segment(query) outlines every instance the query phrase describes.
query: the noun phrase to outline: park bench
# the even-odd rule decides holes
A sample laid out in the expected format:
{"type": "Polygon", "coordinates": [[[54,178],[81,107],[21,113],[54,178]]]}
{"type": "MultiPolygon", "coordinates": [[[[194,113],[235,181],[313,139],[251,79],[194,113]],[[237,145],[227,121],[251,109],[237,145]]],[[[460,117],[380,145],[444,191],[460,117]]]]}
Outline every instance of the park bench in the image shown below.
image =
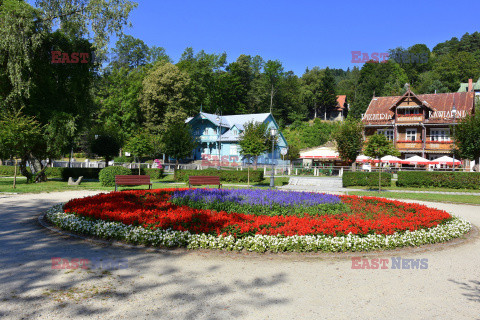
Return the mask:
{"type": "Polygon", "coordinates": [[[115,178],[115,191],[117,191],[117,186],[122,186],[143,185],[149,185],[149,189],[153,188],[152,187],[152,184],[150,180],[150,176],[148,175],[116,175],[115,178]]]}
{"type": "Polygon", "coordinates": [[[193,185],[218,185],[219,188],[221,188],[220,177],[218,176],[189,176],[189,188],[193,185]]]}

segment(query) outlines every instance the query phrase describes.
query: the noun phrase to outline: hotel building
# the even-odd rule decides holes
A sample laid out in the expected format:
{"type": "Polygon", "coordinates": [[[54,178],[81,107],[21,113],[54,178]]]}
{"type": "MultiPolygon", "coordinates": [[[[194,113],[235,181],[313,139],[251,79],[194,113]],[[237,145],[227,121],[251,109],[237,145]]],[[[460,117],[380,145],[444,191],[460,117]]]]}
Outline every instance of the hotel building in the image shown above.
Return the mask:
{"type": "Polygon", "coordinates": [[[403,159],[416,155],[432,160],[445,155],[452,156],[452,149],[451,128],[467,115],[475,113],[475,92],[463,92],[415,95],[408,86],[405,94],[401,96],[376,97],[372,99],[366,112],[362,117],[362,121],[365,127],[365,137],[378,133],[384,134],[395,146],[401,153],[403,159]]]}

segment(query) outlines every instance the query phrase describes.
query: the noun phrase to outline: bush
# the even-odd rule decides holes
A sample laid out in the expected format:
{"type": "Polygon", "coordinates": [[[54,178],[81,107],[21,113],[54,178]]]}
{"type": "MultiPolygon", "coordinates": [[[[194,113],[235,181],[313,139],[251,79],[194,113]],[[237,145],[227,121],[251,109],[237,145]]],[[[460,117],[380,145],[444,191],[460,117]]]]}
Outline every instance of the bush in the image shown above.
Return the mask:
{"type": "Polygon", "coordinates": [[[57,167],[47,167],[45,171],[46,176],[49,178],[62,178],[62,173],[65,168],[57,167]]]}
{"type": "Polygon", "coordinates": [[[398,174],[397,186],[404,187],[437,187],[457,189],[480,189],[480,173],[474,172],[421,172],[417,171],[413,172],[401,171],[398,174]]]}
{"type": "MultiPolygon", "coordinates": [[[[13,177],[14,175],[14,166],[7,166],[4,165],[0,166],[0,176],[4,176],[13,177]]],[[[20,169],[17,165],[17,175],[21,175],[20,170],[20,169]]]]}
{"type": "MultiPolygon", "coordinates": [[[[379,176],[378,172],[344,172],[342,177],[343,187],[354,186],[359,186],[378,187],[378,182],[379,176]]],[[[382,172],[381,177],[381,186],[387,187],[391,186],[391,180],[392,176],[390,173],[386,173],[382,172]]]]}
{"type": "Polygon", "coordinates": [[[101,181],[102,186],[111,187],[115,186],[115,176],[118,175],[130,175],[132,174],[132,170],[121,166],[110,166],[100,170],[99,177],[100,183],[101,181]]]}
{"type": "MultiPolygon", "coordinates": [[[[151,180],[157,180],[162,178],[163,176],[164,171],[163,169],[151,168],[144,168],[146,169],[141,169],[141,174],[144,175],[149,175],[151,180]]],[[[132,171],[137,171],[137,175],[138,173],[138,169],[132,169],[132,171]]]]}
{"type": "Polygon", "coordinates": [[[133,157],[129,157],[122,155],[124,156],[116,157],[114,159],[114,163],[131,163],[133,161],[133,157]]]}
{"type": "MultiPolygon", "coordinates": [[[[234,170],[225,170],[208,169],[204,170],[175,170],[174,179],[176,181],[188,182],[188,176],[220,176],[220,180],[223,182],[242,182],[246,183],[248,180],[248,174],[247,170],[240,171],[234,170]]],[[[263,170],[250,170],[250,182],[262,182],[264,178],[263,175],[263,170]]]]}

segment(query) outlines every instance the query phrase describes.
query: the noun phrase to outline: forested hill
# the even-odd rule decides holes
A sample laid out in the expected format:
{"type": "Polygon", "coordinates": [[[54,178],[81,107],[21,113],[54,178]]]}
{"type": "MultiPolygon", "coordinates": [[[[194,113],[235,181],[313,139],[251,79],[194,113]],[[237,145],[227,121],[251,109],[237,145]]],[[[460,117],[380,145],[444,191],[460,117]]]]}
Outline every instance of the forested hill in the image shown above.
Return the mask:
{"type": "Polygon", "coordinates": [[[408,48],[392,48],[389,52],[391,58],[385,63],[371,61],[346,70],[338,69],[321,69],[317,67],[308,68],[302,76],[284,69],[281,60],[266,60],[259,56],[241,55],[229,63],[226,54],[207,53],[202,50],[197,52],[188,47],[177,62],[172,61],[163,48],[148,48],[142,40],[127,36],[119,41],[115,50],[117,54],[101,78],[99,87],[95,94],[98,110],[99,121],[122,127],[127,131],[134,130],[132,120],[138,125],[143,122],[150,122],[149,127],[155,126],[155,119],[149,119],[148,114],[159,114],[158,120],[173,107],[181,107],[187,114],[192,115],[199,111],[201,105],[204,112],[230,114],[269,112],[270,108],[280,124],[288,125],[297,120],[313,119],[316,110],[319,115],[326,109],[334,107],[335,102],[332,96],[345,93],[351,108],[349,116],[358,118],[366,109],[373,95],[379,96],[398,95],[403,93],[405,83],[410,83],[413,91],[419,94],[426,93],[457,91],[461,82],[466,82],[470,78],[477,80],[480,76],[480,33],[465,34],[461,39],[453,38],[437,45],[431,51],[425,44],[415,44],[408,48]],[[423,61],[410,61],[405,59],[410,53],[425,57],[423,61]],[[159,92],[155,98],[147,95],[152,90],[159,92]],[[168,87],[172,80],[176,82],[176,87],[168,87]],[[121,122],[122,118],[129,118],[129,123],[121,122]],[[119,102],[126,107],[117,109],[119,102]]]}

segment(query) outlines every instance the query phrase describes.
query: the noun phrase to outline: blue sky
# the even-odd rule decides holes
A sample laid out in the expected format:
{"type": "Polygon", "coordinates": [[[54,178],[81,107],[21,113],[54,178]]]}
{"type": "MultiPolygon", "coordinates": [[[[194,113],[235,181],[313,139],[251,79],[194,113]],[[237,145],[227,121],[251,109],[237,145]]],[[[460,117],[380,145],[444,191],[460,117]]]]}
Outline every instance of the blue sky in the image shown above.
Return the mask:
{"type": "Polygon", "coordinates": [[[283,63],[285,70],[293,70],[297,75],[301,75],[307,66],[345,68],[360,64],[353,64],[351,51],[374,52],[385,52],[389,49],[399,46],[407,47],[419,43],[424,43],[431,49],[437,44],[455,36],[459,38],[466,32],[480,31],[480,0],[456,1],[405,0],[399,1],[319,1],[296,0],[256,1],[244,0],[240,1],[218,0],[186,1],[176,0],[138,0],[139,6],[132,12],[131,19],[133,27],[125,32],[143,40],[150,46],[154,45],[164,47],[173,60],[177,62],[185,48],[191,46],[196,52],[202,49],[209,53],[227,53],[228,61],[232,63],[240,54],[261,55],[265,60],[278,59],[283,63]]]}

